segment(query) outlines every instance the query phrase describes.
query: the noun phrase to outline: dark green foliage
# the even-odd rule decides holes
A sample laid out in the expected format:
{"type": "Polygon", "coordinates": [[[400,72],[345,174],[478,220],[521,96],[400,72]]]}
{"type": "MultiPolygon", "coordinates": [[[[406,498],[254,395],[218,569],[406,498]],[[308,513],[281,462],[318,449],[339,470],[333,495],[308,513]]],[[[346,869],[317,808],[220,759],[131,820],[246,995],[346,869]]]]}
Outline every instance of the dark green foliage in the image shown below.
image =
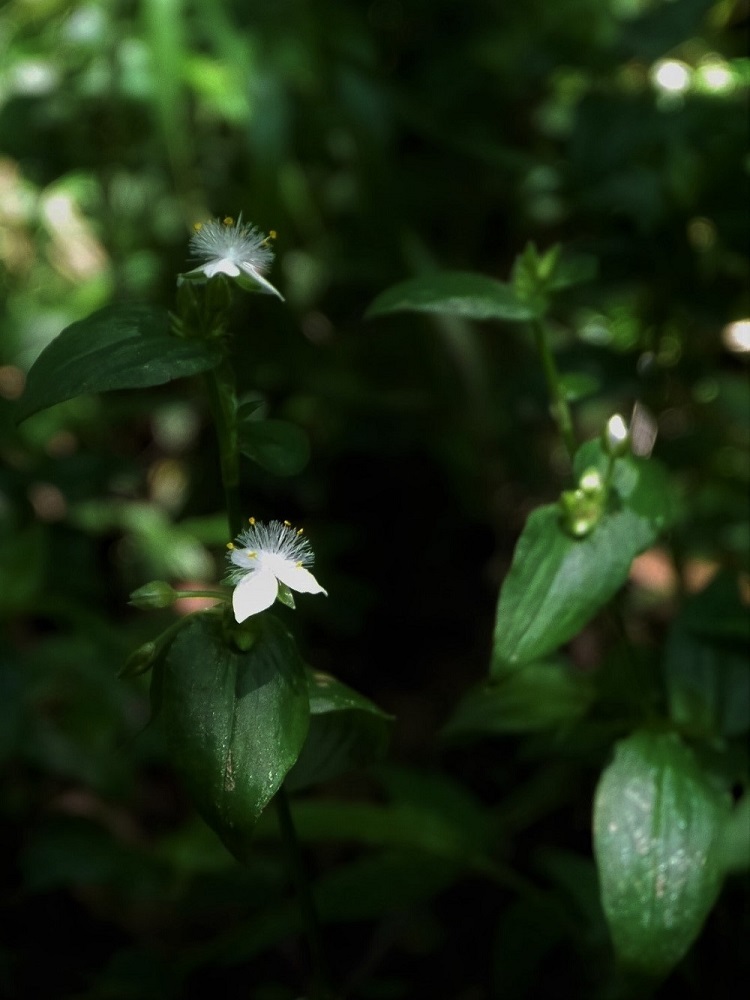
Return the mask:
{"type": "Polygon", "coordinates": [[[748,694],[747,354],[731,346],[727,324],[749,318],[746,8],[729,0],[466,0],[98,3],[8,0],[0,9],[0,731],[3,885],[0,996],[91,1000],[182,1000],[223,994],[287,1000],[310,994],[300,919],[270,798],[286,773],[330,963],[348,998],[692,1000],[741,994],[748,980],[748,694]],[[226,332],[238,394],[243,517],[289,518],[311,538],[327,598],[301,599],[240,629],[187,603],[141,613],[127,597],[151,579],[179,590],[218,589],[230,536],[204,373],[217,366],[226,332]],[[204,320],[195,288],[175,289],[193,223],[237,214],[278,235],[271,278],[287,302],[210,287],[222,319],[213,341],[185,339],[182,319],[204,320]],[[611,492],[575,496],[587,468],[608,469],[598,436],[613,412],[628,417],[637,399],[658,429],[653,456],[617,460],[611,492]],[[544,318],[581,451],[573,469],[560,443],[528,318],[544,318]],[[673,93],[656,82],[660,59],[688,68],[688,89],[673,93]],[[684,850],[697,861],[678,885],[653,879],[684,850]],[[238,805],[225,788],[229,747],[246,794],[238,805]],[[627,793],[631,779],[648,792],[645,812],[627,793]]]}

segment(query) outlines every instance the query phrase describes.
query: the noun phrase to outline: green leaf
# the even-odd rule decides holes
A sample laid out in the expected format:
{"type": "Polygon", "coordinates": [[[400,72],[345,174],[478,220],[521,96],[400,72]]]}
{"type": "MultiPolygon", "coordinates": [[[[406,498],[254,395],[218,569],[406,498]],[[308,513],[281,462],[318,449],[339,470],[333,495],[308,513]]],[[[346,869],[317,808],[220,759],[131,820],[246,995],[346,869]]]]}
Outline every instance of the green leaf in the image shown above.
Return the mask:
{"type": "Polygon", "coordinates": [[[24,395],[20,401],[17,420],[21,421],[39,411],[75,396],[112,390],[148,387],[209,370],[220,362],[220,351],[216,345],[196,340],[184,340],[169,334],[169,315],[162,309],[150,306],[117,304],[106,307],[66,328],[42,352],[29,371],[24,395]]]}
{"type": "Polygon", "coordinates": [[[594,808],[594,847],[601,885],[602,902],[618,956],[626,967],[655,976],[666,974],[683,956],[697,936],[720,891],[723,875],[719,845],[729,811],[728,797],[721,794],[701,769],[692,753],[675,734],[636,732],[616,746],[614,760],[603,772],[596,792],[594,808]]]}
{"type": "Polygon", "coordinates": [[[598,261],[594,256],[587,254],[574,254],[563,251],[561,257],[556,261],[554,269],[546,285],[547,291],[557,291],[594,280],[598,272],[598,261]]]}
{"type": "Polygon", "coordinates": [[[295,790],[328,780],[347,771],[370,764],[384,755],[387,747],[392,719],[369,700],[328,674],[307,669],[306,673],[310,702],[310,725],[307,738],[297,761],[287,777],[286,787],[295,790]]]}
{"type": "MultiPolygon", "coordinates": [[[[559,505],[542,506],[530,515],[515,550],[512,565],[501,589],[496,620],[491,675],[498,676],[525,663],[543,658],[575,635],[615,594],[627,579],[632,559],[655,541],[673,516],[672,495],[668,478],[657,462],[629,456],[616,460],[606,508],[596,526],[583,538],[573,538],[562,526],[559,505]]],[[[608,459],[597,440],[583,446],[575,458],[576,472],[594,467],[606,472],[608,459]]]]}
{"type": "Polygon", "coordinates": [[[563,374],[560,379],[560,383],[563,394],[566,400],[570,402],[575,402],[591,396],[597,393],[601,387],[601,382],[599,378],[585,373],[576,373],[563,374]]]}
{"type": "Polygon", "coordinates": [[[706,590],[687,601],[680,615],[673,625],[666,645],[664,671],[671,720],[695,734],[705,737],[730,737],[742,735],[750,729],[750,664],[748,660],[746,637],[748,614],[741,602],[736,580],[728,574],[719,574],[706,590]]]}
{"type": "Polygon", "coordinates": [[[250,419],[239,424],[239,447],[243,454],[271,473],[281,476],[290,476],[299,473],[308,462],[310,451],[308,438],[304,431],[292,424],[280,420],[270,419],[261,421],[250,419]]]}
{"type": "Polygon", "coordinates": [[[375,298],[365,314],[367,318],[403,311],[410,311],[448,314],[476,320],[528,320],[535,315],[534,311],[520,301],[510,286],[484,275],[464,272],[434,272],[401,283],[388,289],[375,298]]]}
{"type": "Polygon", "coordinates": [[[161,714],[172,758],[203,817],[240,861],[247,854],[249,837],[258,818],[296,760],[307,733],[309,712],[304,667],[291,637],[284,627],[269,614],[254,617],[247,626],[225,626],[220,614],[206,613],[196,616],[174,639],[165,661],[160,688],[161,714]]]}
{"type": "Polygon", "coordinates": [[[594,693],[590,678],[571,670],[564,661],[550,661],[529,663],[501,677],[496,683],[484,684],[469,691],[462,699],[442,734],[447,738],[541,731],[572,723],[582,717],[590,706],[594,693]]]}

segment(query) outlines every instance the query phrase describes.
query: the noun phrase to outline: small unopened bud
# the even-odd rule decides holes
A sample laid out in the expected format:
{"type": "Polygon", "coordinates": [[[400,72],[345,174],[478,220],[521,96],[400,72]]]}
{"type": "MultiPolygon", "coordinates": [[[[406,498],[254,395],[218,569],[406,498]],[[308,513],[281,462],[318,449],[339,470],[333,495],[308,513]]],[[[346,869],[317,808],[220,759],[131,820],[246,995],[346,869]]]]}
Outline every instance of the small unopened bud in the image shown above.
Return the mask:
{"type": "Polygon", "coordinates": [[[621,457],[630,451],[630,434],[627,426],[622,416],[618,414],[614,414],[609,420],[604,431],[602,436],[604,448],[611,457],[621,457]]]}
{"type": "Polygon", "coordinates": [[[170,585],[163,581],[152,581],[131,593],[129,603],[137,608],[146,610],[161,609],[171,606],[180,595],[170,585]]]}
{"type": "Polygon", "coordinates": [[[157,654],[159,648],[157,642],[150,641],[145,643],[132,653],[118,673],[119,678],[133,677],[144,673],[150,669],[157,654]]]}
{"type": "Polygon", "coordinates": [[[595,468],[589,468],[584,472],[579,481],[579,489],[587,496],[593,496],[601,493],[603,486],[602,478],[600,472],[595,468]]]}

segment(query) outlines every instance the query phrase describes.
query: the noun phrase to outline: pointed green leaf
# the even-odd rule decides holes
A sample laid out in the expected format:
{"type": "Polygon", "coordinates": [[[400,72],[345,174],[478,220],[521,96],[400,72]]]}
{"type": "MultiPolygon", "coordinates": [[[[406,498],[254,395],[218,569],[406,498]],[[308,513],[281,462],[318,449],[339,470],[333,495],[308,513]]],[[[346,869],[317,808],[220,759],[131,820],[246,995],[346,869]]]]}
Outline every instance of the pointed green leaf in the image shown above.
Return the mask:
{"type": "Polygon", "coordinates": [[[239,447],[243,454],[271,473],[281,476],[296,475],[305,467],[309,459],[310,451],[309,443],[306,433],[298,427],[285,421],[273,419],[261,420],[249,419],[239,423],[239,447]]]}
{"type": "Polygon", "coordinates": [[[19,404],[18,421],[55,404],[82,394],[152,386],[209,370],[220,362],[220,353],[217,345],[195,340],[185,340],[169,334],[169,315],[162,309],[145,305],[118,305],[105,307],[62,331],[42,352],[28,373],[25,392],[19,404]]]}
{"type": "Polygon", "coordinates": [[[475,687],[463,697],[443,732],[445,738],[486,736],[492,734],[519,733],[550,729],[576,721],[586,713],[592,701],[594,693],[589,677],[571,670],[563,660],[530,663],[502,676],[497,682],[475,687]]]}
{"type": "Polygon", "coordinates": [[[367,765],[381,758],[385,753],[393,720],[368,699],[331,676],[317,671],[306,670],[310,703],[310,725],[307,739],[296,763],[287,777],[286,787],[293,790],[325,781],[353,769],[367,765]]]}
{"type": "Polygon", "coordinates": [[[240,860],[245,854],[254,824],[296,760],[307,733],[309,712],[304,667],[291,637],[284,627],[269,614],[258,615],[242,628],[226,625],[219,614],[209,613],[197,615],[174,639],[165,661],[160,684],[161,711],[171,756],[202,816],[240,860]]]}
{"type": "Polygon", "coordinates": [[[683,957],[698,934],[719,892],[723,877],[720,842],[729,812],[729,799],[720,793],[699,766],[692,752],[673,734],[638,732],[617,744],[614,760],[603,773],[596,792],[594,811],[594,848],[600,877],[602,902],[617,954],[627,967],[656,976],[664,975],[683,957]]]}
{"type": "MultiPolygon", "coordinates": [[[[492,675],[499,676],[510,669],[544,657],[574,636],[614,595],[627,579],[632,559],[655,541],[672,516],[672,496],[669,481],[657,462],[629,456],[616,461],[607,507],[595,527],[583,538],[574,538],[562,525],[559,505],[546,505],[531,513],[516,547],[511,568],[501,588],[494,637],[492,675]]],[[[593,466],[605,470],[608,459],[598,442],[589,442],[576,455],[576,472],[593,466]]]]}
{"type": "Polygon", "coordinates": [[[505,320],[518,321],[531,319],[535,314],[529,307],[519,300],[512,288],[508,285],[484,275],[465,272],[434,272],[404,282],[390,288],[378,295],[366,312],[366,319],[395,312],[410,311],[446,314],[477,320],[505,320]]]}

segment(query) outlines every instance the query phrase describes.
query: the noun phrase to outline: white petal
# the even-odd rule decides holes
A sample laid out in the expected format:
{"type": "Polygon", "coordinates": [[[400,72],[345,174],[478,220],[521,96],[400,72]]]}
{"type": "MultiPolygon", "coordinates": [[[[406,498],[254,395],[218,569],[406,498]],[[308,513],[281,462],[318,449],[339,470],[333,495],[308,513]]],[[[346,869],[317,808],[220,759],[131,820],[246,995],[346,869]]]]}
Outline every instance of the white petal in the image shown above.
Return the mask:
{"type": "Polygon", "coordinates": [[[275,295],[283,302],[284,298],[278,290],[268,281],[260,273],[256,268],[246,263],[241,263],[240,266],[242,270],[247,276],[251,278],[254,283],[260,286],[260,291],[275,295]]]}
{"type": "Polygon", "coordinates": [[[232,600],[236,621],[241,622],[249,617],[266,609],[274,603],[278,592],[278,585],[276,577],[272,573],[261,570],[256,570],[243,578],[234,590],[232,600]]]}
{"type": "Polygon", "coordinates": [[[238,267],[234,262],[227,258],[223,258],[218,260],[214,260],[204,265],[203,270],[207,278],[211,278],[217,274],[222,273],[230,277],[235,277],[239,275],[240,271],[238,267]]]}
{"type": "Polygon", "coordinates": [[[303,593],[322,593],[327,595],[327,591],[322,588],[311,573],[303,567],[297,566],[290,561],[285,561],[284,565],[276,567],[275,571],[279,580],[292,590],[303,593]]]}

